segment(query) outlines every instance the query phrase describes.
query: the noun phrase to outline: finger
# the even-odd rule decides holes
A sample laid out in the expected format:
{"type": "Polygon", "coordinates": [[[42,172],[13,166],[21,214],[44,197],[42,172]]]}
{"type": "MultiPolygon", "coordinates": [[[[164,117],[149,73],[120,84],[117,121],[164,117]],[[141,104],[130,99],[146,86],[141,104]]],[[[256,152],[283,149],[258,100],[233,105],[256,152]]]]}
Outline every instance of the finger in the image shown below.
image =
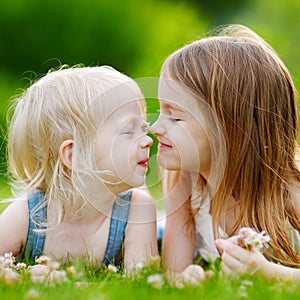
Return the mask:
{"type": "Polygon", "coordinates": [[[215,276],[215,272],[211,270],[207,270],[209,271],[205,271],[205,278],[209,278],[209,279],[214,277],[215,276]]]}
{"type": "Polygon", "coordinates": [[[44,274],[45,272],[45,270],[40,268],[31,268],[29,267],[28,269],[31,274],[34,275],[38,276],[44,274]]]}
{"type": "Polygon", "coordinates": [[[237,259],[226,252],[226,253],[223,254],[222,259],[222,263],[226,268],[227,272],[233,272],[238,273],[240,274],[245,272],[245,265],[237,259]]]}
{"type": "Polygon", "coordinates": [[[235,236],[230,237],[226,239],[226,240],[231,242],[235,244],[237,244],[238,240],[238,236],[235,235],[235,236]]]}
{"type": "Polygon", "coordinates": [[[31,276],[31,281],[34,283],[43,283],[45,279],[45,277],[37,276],[31,276]]]}
{"type": "Polygon", "coordinates": [[[222,272],[223,274],[227,275],[231,274],[232,270],[228,265],[227,267],[227,264],[223,262],[222,262],[221,266],[222,272]]]}
{"type": "Polygon", "coordinates": [[[215,244],[220,255],[221,257],[223,253],[223,248],[221,246],[222,244],[221,239],[217,239],[216,241],[215,239],[215,244]]]}
{"type": "Polygon", "coordinates": [[[182,273],[182,278],[183,280],[186,284],[197,285],[202,281],[205,279],[205,273],[201,266],[195,265],[189,265],[182,273]]]}
{"type": "Polygon", "coordinates": [[[199,268],[195,268],[193,273],[191,274],[191,278],[192,277],[198,282],[200,282],[204,280],[205,278],[205,273],[203,269],[199,266],[197,267],[199,268]]]}
{"type": "Polygon", "coordinates": [[[190,285],[194,285],[194,286],[199,284],[199,283],[193,276],[189,276],[189,274],[183,274],[182,279],[184,283],[190,285]]]}
{"type": "Polygon", "coordinates": [[[234,257],[239,260],[244,256],[247,257],[249,254],[249,250],[244,249],[241,247],[229,241],[221,239],[220,239],[216,241],[216,243],[218,248],[222,249],[223,252],[227,252],[228,253],[233,257],[234,257]]]}
{"type": "Polygon", "coordinates": [[[45,265],[39,265],[41,264],[38,265],[28,266],[28,269],[33,270],[37,270],[48,269],[49,267],[45,265]]]}
{"type": "Polygon", "coordinates": [[[29,266],[28,269],[32,275],[37,276],[41,276],[46,274],[50,272],[49,268],[46,266],[39,266],[35,265],[37,266],[29,266]]]}
{"type": "Polygon", "coordinates": [[[196,274],[183,274],[182,277],[183,282],[186,284],[196,286],[194,285],[198,285],[203,281],[204,277],[200,277],[195,275],[196,274]]]}

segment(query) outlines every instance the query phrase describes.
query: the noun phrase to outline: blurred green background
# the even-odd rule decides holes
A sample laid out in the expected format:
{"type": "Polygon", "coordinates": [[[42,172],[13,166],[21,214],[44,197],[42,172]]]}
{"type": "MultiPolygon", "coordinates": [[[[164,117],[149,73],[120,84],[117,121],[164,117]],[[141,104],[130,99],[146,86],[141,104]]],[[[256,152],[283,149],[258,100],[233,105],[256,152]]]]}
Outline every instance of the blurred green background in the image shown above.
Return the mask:
{"type": "MultiPolygon", "coordinates": [[[[237,23],[243,24],[253,29],[272,45],[286,64],[291,72],[298,90],[300,75],[300,0],[294,0],[168,0],[43,0],[15,0],[11,1],[2,1],[0,8],[0,123],[1,129],[0,148],[0,197],[2,198],[10,194],[5,183],[6,161],[5,147],[6,117],[7,105],[10,98],[28,85],[30,80],[61,64],[71,65],[82,63],[88,66],[107,64],[114,67],[120,71],[134,78],[158,76],[163,60],[175,50],[207,33],[213,27],[220,24],[237,23]]],[[[157,102],[154,95],[150,95],[148,100],[149,112],[156,112],[157,102]]],[[[153,166],[152,178],[158,170],[153,166]]]]}

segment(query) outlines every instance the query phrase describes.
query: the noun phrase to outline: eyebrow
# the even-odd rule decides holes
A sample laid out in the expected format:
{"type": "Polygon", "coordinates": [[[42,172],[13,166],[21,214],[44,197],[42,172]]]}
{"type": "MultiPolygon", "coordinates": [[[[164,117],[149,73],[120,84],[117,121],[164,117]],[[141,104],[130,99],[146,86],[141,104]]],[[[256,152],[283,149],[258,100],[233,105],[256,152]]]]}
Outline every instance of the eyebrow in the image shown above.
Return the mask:
{"type": "MultiPolygon", "coordinates": [[[[129,124],[133,124],[134,125],[139,124],[137,123],[141,120],[139,120],[141,116],[133,116],[128,119],[123,119],[120,124],[122,126],[129,124]]],[[[142,119],[141,121],[143,121],[142,119]]]]}
{"type": "Polygon", "coordinates": [[[137,116],[138,115],[130,117],[127,121],[130,122],[136,122],[140,121],[141,118],[142,120],[142,116],[141,115],[137,116]]]}
{"type": "Polygon", "coordinates": [[[160,105],[167,109],[170,109],[175,110],[179,112],[185,112],[184,109],[180,108],[179,106],[170,104],[163,101],[161,101],[162,104],[160,105]]]}

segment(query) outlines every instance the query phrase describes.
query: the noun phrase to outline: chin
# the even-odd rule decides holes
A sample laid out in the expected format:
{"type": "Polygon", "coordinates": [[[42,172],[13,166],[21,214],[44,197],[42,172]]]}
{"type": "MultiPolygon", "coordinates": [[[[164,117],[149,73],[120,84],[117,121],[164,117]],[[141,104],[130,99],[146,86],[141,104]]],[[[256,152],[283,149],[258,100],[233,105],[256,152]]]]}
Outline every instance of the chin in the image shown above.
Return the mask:
{"type": "Polygon", "coordinates": [[[130,178],[127,178],[124,182],[126,185],[127,183],[128,189],[131,188],[136,188],[141,186],[145,184],[145,176],[134,175],[130,178]]]}
{"type": "Polygon", "coordinates": [[[159,156],[158,157],[157,159],[159,164],[163,169],[168,170],[181,170],[181,165],[177,161],[165,159],[159,156]]]}
{"type": "Polygon", "coordinates": [[[136,180],[132,185],[132,187],[139,187],[145,184],[145,179],[139,179],[141,180],[136,180]]]}

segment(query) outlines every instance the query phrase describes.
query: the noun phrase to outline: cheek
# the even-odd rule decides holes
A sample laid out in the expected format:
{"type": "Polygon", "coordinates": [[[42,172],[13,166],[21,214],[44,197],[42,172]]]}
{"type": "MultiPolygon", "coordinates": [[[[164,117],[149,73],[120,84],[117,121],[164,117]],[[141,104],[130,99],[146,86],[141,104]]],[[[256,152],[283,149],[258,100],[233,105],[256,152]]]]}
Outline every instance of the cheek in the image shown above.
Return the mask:
{"type": "Polygon", "coordinates": [[[174,130],[168,132],[168,138],[172,143],[172,150],[166,149],[160,150],[158,158],[159,162],[162,167],[173,168],[181,168],[185,169],[196,168],[199,166],[198,157],[199,157],[198,152],[197,142],[194,137],[187,129],[182,126],[177,126],[172,129],[174,130]]]}
{"type": "Polygon", "coordinates": [[[190,131],[183,127],[178,127],[174,133],[174,141],[175,149],[177,149],[177,152],[188,153],[192,154],[193,153],[197,153],[197,146],[198,138],[195,133],[190,131]]]}
{"type": "Polygon", "coordinates": [[[211,162],[211,150],[210,141],[206,132],[202,129],[200,129],[196,140],[197,145],[198,159],[200,170],[203,172],[208,172],[210,168],[211,162]]]}
{"type": "Polygon", "coordinates": [[[189,169],[198,170],[200,165],[199,158],[199,148],[198,148],[195,140],[188,138],[187,138],[183,140],[181,145],[180,148],[178,148],[177,152],[182,165],[185,169],[189,169]]]}
{"type": "Polygon", "coordinates": [[[115,139],[115,140],[112,144],[111,151],[111,155],[113,163],[115,169],[119,169],[121,168],[125,169],[126,167],[129,168],[132,163],[135,151],[135,142],[127,138],[121,138],[119,139],[115,139]]]}
{"type": "Polygon", "coordinates": [[[198,126],[194,126],[190,131],[184,130],[181,135],[181,137],[178,141],[177,152],[180,157],[181,163],[183,167],[188,169],[199,170],[201,166],[208,166],[210,159],[210,147],[206,132],[202,127],[198,126]]]}

